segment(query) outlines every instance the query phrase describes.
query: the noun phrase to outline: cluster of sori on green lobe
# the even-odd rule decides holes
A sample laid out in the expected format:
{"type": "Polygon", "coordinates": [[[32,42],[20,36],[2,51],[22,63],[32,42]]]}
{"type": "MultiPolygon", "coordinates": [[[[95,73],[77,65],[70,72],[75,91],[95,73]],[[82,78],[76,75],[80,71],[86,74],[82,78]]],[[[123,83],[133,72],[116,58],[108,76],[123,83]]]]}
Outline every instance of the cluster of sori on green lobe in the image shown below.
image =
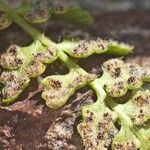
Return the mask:
{"type": "Polygon", "coordinates": [[[22,66],[24,59],[21,53],[21,50],[19,46],[15,45],[11,45],[7,50],[6,53],[2,54],[0,58],[1,58],[0,61],[1,66],[6,69],[12,70],[20,68],[22,66]]]}
{"type": "Polygon", "coordinates": [[[42,46],[39,42],[34,43],[28,47],[21,48],[21,47],[14,45],[10,46],[5,53],[3,53],[0,57],[0,64],[3,69],[2,73],[0,75],[0,81],[4,86],[3,90],[2,88],[2,93],[3,97],[2,98],[2,102],[7,103],[9,103],[16,99],[27,85],[30,81],[30,78],[39,76],[40,75],[45,71],[46,65],[48,63],[50,63],[54,61],[57,57],[57,53],[55,48],[46,48],[42,46]]]}
{"type": "Polygon", "coordinates": [[[86,150],[97,150],[101,149],[103,150],[107,150],[111,143],[113,138],[118,131],[119,130],[115,127],[114,123],[116,119],[116,114],[114,113],[105,106],[103,106],[103,108],[100,107],[95,104],[87,107],[85,106],[83,109],[83,122],[81,122],[78,126],[78,132],[79,132],[81,136],[86,150]]]}
{"type": "Polygon", "coordinates": [[[1,10],[0,11],[0,30],[2,30],[6,28],[10,25],[11,25],[12,21],[11,19],[5,11],[1,10]]]}
{"type": "Polygon", "coordinates": [[[127,63],[125,64],[122,60],[118,59],[112,59],[105,62],[104,63],[102,67],[103,71],[103,77],[105,81],[105,88],[108,94],[113,97],[119,97],[125,95],[128,89],[135,89],[140,88],[145,81],[149,82],[150,79],[149,72],[148,70],[139,66],[135,64],[131,64],[127,63]]]}
{"type": "Polygon", "coordinates": [[[112,145],[113,149],[120,150],[129,149],[138,150],[136,149],[144,150],[148,150],[150,145],[149,146],[150,140],[150,128],[149,124],[150,114],[149,107],[150,109],[150,93],[149,89],[139,89],[134,93],[132,98],[126,103],[121,105],[122,104],[118,104],[114,109],[118,114],[121,126],[121,128],[117,135],[114,137],[112,145]]]}
{"type": "Polygon", "coordinates": [[[150,92],[148,89],[144,90],[143,89],[136,91],[136,92],[132,98],[131,100],[130,100],[125,104],[124,105],[125,108],[127,113],[128,114],[135,125],[142,125],[150,119],[150,92]]]}
{"type": "MultiPolygon", "coordinates": [[[[40,42],[37,41],[27,47],[23,47],[23,48],[16,45],[13,45],[8,48],[7,51],[0,56],[0,64],[4,69],[0,77],[0,80],[3,84],[3,80],[7,80],[6,78],[6,74],[11,74],[8,76],[15,76],[15,78],[17,74],[17,78],[11,80],[9,80],[9,84],[6,81],[4,85],[8,85],[9,88],[6,88],[7,86],[3,89],[3,94],[5,98],[1,101],[8,103],[16,99],[22,91],[28,84],[30,82],[30,78],[37,77],[42,74],[45,70],[46,66],[46,64],[52,63],[57,57],[58,53],[58,51],[66,50],[66,49],[71,51],[72,47],[72,43],[70,40],[70,44],[65,42],[63,42],[54,46],[50,48],[47,48],[40,43],[40,42]],[[21,78],[25,78],[24,85],[21,81],[22,86],[19,84],[21,79],[21,78]],[[15,81],[15,83],[11,84],[13,82],[10,82],[11,81],[15,81]],[[10,90],[10,83],[11,87],[12,90],[10,90]],[[18,88],[14,87],[17,86],[18,88]],[[66,46],[67,43],[67,48],[66,46]],[[17,93],[18,90],[18,95],[17,93]]],[[[67,75],[59,76],[53,76],[54,83],[49,84],[51,77],[48,77],[42,81],[42,83],[46,88],[44,88],[44,93],[43,91],[42,96],[46,101],[47,105],[51,108],[55,108],[55,109],[65,104],[68,98],[73,94],[75,90],[87,84],[88,82],[94,80],[93,75],[91,75],[87,73],[87,77],[86,75],[78,74],[76,70],[72,71],[67,75]],[[59,78],[60,76],[60,79],[65,80],[65,88],[61,84],[61,82],[64,83],[64,81],[59,81],[59,80],[55,82],[55,78],[59,78]],[[69,80],[73,78],[75,83],[74,86],[69,83],[73,80],[69,80]],[[43,83],[48,81],[48,85],[43,83]],[[63,93],[62,97],[62,94],[59,93],[63,93]],[[50,85],[52,84],[53,86],[50,85]]],[[[87,41],[88,49],[88,51],[85,51],[81,54],[80,52],[79,58],[86,57],[90,55],[96,51],[101,51],[101,47],[105,47],[107,51],[111,46],[109,45],[113,45],[112,43],[116,43],[116,49],[120,49],[129,51],[133,48],[129,46],[125,46],[124,44],[118,44],[117,42],[113,42],[105,41],[100,39],[96,41],[91,41],[89,45],[87,41]],[[107,43],[111,43],[112,44],[105,44],[107,43]],[[100,49],[97,48],[99,47],[100,49]]],[[[77,46],[79,47],[75,49],[80,49],[80,46],[77,46]]],[[[83,41],[79,42],[80,43],[84,43],[83,41]]],[[[78,43],[76,44],[79,45],[78,43]]]]}
{"type": "Polygon", "coordinates": [[[133,46],[128,45],[111,40],[104,40],[99,38],[95,40],[85,41],[86,40],[77,41],[65,41],[62,43],[61,44],[62,49],[71,56],[77,58],[85,58],[93,54],[100,54],[105,52],[113,54],[118,54],[122,52],[122,54],[127,54],[132,51],[133,47],[133,46]],[[71,48],[66,48],[69,47],[71,48]]]}
{"type": "Polygon", "coordinates": [[[111,143],[113,138],[116,134],[118,131],[114,124],[115,123],[117,118],[117,114],[109,109],[110,108],[106,107],[105,102],[106,94],[103,88],[100,84],[102,83],[97,79],[91,83],[91,86],[95,89],[97,96],[97,100],[94,104],[88,105],[83,107],[82,111],[83,121],[79,124],[77,128],[80,135],[81,135],[85,149],[88,150],[100,150],[98,149],[106,150],[108,149],[111,143]]]}
{"type": "Polygon", "coordinates": [[[4,103],[8,103],[12,101],[18,97],[18,96],[22,91],[28,84],[30,81],[30,80],[27,76],[23,76],[20,72],[16,71],[9,71],[5,72],[2,72],[0,78],[0,82],[5,86],[2,90],[2,100],[4,103]]]}
{"type": "Polygon", "coordinates": [[[150,138],[144,137],[148,130],[150,130],[149,125],[147,127],[146,133],[144,132],[145,125],[150,119],[150,110],[149,112],[150,104],[150,92],[148,88],[147,89],[141,88],[145,82],[149,82],[150,76],[148,71],[138,65],[125,63],[120,59],[112,59],[105,62],[102,67],[103,69],[103,76],[91,83],[91,86],[96,89],[97,97],[97,101],[93,104],[84,106],[82,110],[83,120],[78,126],[78,131],[82,138],[85,149],[92,150],[100,150],[98,149],[106,150],[111,146],[113,150],[126,150],[130,149],[132,150],[136,150],[140,147],[140,150],[144,150],[144,148],[148,149],[147,145],[142,141],[146,140],[148,143],[150,138]],[[133,97],[124,104],[118,104],[115,102],[113,97],[121,97],[125,95],[128,89],[133,90],[133,97]],[[142,130],[144,135],[140,136],[143,139],[137,138],[137,134],[142,130]],[[116,127],[115,123],[120,124],[121,128],[120,130],[116,127]]]}
{"type": "Polygon", "coordinates": [[[38,1],[40,0],[36,1],[30,9],[31,10],[28,10],[24,15],[23,13],[25,20],[26,18],[26,21],[33,23],[40,23],[48,20],[50,17],[51,16],[49,12],[48,5],[46,1],[38,1]]]}
{"type": "Polygon", "coordinates": [[[55,75],[49,76],[41,80],[42,88],[43,86],[42,98],[46,100],[46,102],[47,106],[53,109],[56,109],[62,106],[66,103],[70,96],[74,94],[76,90],[84,86],[90,82],[90,81],[94,80],[96,76],[92,74],[88,74],[88,73],[84,75],[80,74],[75,70],[71,70],[68,74],[64,75],[55,75]]]}
{"type": "Polygon", "coordinates": [[[31,1],[30,3],[28,2],[24,3],[20,6],[18,7],[17,11],[20,15],[24,17],[27,22],[34,23],[40,23],[48,21],[50,18],[53,19],[63,19],[64,21],[78,23],[76,24],[86,25],[91,24],[93,21],[93,19],[90,14],[86,11],[80,8],[79,7],[75,1],[65,1],[59,0],[51,1],[45,0],[39,1],[41,0],[36,0],[36,1],[32,3],[31,1]]]}

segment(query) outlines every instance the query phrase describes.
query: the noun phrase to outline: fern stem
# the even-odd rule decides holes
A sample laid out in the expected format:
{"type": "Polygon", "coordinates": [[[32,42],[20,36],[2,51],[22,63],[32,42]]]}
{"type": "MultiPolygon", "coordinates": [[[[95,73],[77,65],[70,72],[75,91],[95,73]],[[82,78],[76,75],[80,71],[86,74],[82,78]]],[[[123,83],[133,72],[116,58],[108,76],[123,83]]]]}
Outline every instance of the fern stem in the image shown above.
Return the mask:
{"type": "MultiPolygon", "coordinates": [[[[17,24],[30,35],[33,39],[34,41],[39,40],[44,46],[49,47],[56,45],[57,44],[52,41],[39,31],[33,27],[29,24],[22,18],[13,10],[6,4],[1,0],[0,1],[0,7],[2,7],[8,14],[13,20],[16,24],[17,24]]],[[[66,64],[69,69],[74,69],[76,68],[79,73],[83,74],[87,74],[83,69],[78,66],[80,65],[78,65],[73,61],[61,50],[59,50],[58,54],[61,61],[65,64],[66,64]]],[[[58,46],[61,47],[61,46],[62,45],[58,46]]]]}
{"type": "Polygon", "coordinates": [[[13,21],[26,31],[34,40],[39,40],[43,45],[48,46],[55,44],[55,43],[50,40],[47,38],[40,32],[25,21],[12,9],[6,4],[2,1],[4,0],[0,0],[0,7],[4,9],[13,20],[13,21]]]}

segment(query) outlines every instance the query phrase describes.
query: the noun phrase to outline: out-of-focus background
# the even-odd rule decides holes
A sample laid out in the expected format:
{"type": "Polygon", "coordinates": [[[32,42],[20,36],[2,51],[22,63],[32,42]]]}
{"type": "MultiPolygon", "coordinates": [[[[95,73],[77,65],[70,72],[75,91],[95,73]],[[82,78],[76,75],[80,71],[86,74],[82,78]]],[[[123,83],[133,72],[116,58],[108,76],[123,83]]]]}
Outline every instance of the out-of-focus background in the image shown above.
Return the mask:
{"type": "Polygon", "coordinates": [[[88,0],[77,0],[79,4],[86,8],[88,8],[93,11],[97,13],[103,12],[114,11],[126,11],[140,9],[150,9],[150,1],[148,0],[92,0],[94,1],[88,0]]]}
{"type": "MultiPolygon", "coordinates": [[[[67,2],[72,3],[77,3],[81,6],[85,8],[89,9],[97,13],[101,12],[104,11],[102,12],[111,11],[127,11],[133,9],[149,9],[150,7],[150,1],[148,0],[48,0],[53,3],[55,1],[59,1],[69,3],[67,2]]],[[[14,5],[18,5],[23,0],[4,0],[10,3],[14,5]]],[[[33,1],[33,2],[37,0],[25,0],[28,1],[33,1]]]]}

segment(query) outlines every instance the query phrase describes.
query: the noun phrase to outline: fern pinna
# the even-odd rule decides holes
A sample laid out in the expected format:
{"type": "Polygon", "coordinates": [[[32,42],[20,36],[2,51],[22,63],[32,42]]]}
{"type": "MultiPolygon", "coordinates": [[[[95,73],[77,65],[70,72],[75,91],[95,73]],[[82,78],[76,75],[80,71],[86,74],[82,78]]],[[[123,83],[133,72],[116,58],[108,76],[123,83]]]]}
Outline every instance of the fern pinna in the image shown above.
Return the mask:
{"type": "Polygon", "coordinates": [[[60,43],[55,43],[39,31],[33,27],[32,23],[40,23],[46,21],[51,18],[56,19],[61,18],[67,21],[84,25],[91,23],[93,20],[89,13],[75,6],[65,7],[54,5],[51,7],[44,1],[37,1],[35,5],[25,2],[15,10],[12,9],[1,0],[0,3],[0,29],[4,29],[11,25],[12,22],[15,22],[33,38],[33,42],[30,46],[22,47],[18,45],[11,45],[0,57],[0,64],[2,68],[0,76],[0,81],[5,87],[1,90],[2,96],[1,102],[8,104],[16,100],[29,84],[32,78],[38,78],[39,84],[41,87],[41,96],[45,101],[47,106],[52,109],[57,109],[65,105],[68,99],[74,94],[76,90],[88,85],[94,90],[97,96],[97,101],[93,104],[82,106],[82,116],[83,120],[77,126],[78,131],[81,136],[85,149],[90,150],[107,150],[111,144],[111,149],[116,150],[138,149],[145,150],[149,150],[150,128],[149,124],[150,116],[150,93],[149,89],[150,75],[149,68],[143,68],[135,64],[124,63],[120,58],[111,59],[105,62],[100,66],[103,71],[103,75],[99,77],[96,75],[87,72],[76,63],[71,58],[82,59],[94,54],[98,54],[109,53],[121,56],[126,55],[132,52],[133,46],[111,40],[103,40],[99,38],[95,40],[65,40],[60,43]],[[49,64],[53,63],[56,59],[60,59],[69,69],[68,73],[64,75],[53,75],[42,78],[41,76],[49,64]],[[132,97],[122,102],[122,97],[126,95],[127,92],[131,92],[132,97]],[[120,128],[116,127],[116,123],[120,126],[120,128]]]}

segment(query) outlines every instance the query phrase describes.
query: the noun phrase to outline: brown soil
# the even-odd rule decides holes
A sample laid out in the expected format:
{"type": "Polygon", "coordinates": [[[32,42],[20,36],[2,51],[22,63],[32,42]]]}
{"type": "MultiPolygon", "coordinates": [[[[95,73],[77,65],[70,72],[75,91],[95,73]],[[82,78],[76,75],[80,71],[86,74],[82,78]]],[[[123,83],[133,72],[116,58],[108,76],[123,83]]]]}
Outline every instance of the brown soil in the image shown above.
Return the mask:
{"type": "MultiPolygon", "coordinates": [[[[47,108],[44,102],[40,97],[40,93],[36,93],[32,98],[30,95],[37,91],[38,84],[35,78],[25,92],[21,95],[19,99],[12,104],[8,106],[0,106],[0,150],[44,150],[48,149],[47,142],[49,142],[45,139],[45,135],[51,124],[55,122],[60,115],[62,110],[51,110],[47,108]]],[[[150,16],[150,11],[132,11],[134,12],[122,13],[105,13],[95,16],[95,23],[91,26],[86,28],[82,28],[74,26],[58,21],[55,23],[51,22],[50,24],[41,25],[39,28],[49,36],[56,41],[58,40],[60,35],[66,34],[66,31],[71,33],[70,37],[74,37],[78,36],[88,38],[102,37],[103,38],[111,38],[115,39],[135,45],[135,52],[126,58],[129,61],[135,61],[141,65],[150,62],[150,41],[149,43],[150,35],[150,16]],[[75,29],[76,34],[72,34],[75,29]]],[[[12,43],[23,45],[29,44],[31,40],[26,33],[24,33],[18,26],[14,25],[6,30],[0,32],[0,49],[3,50],[7,47],[12,43]]],[[[92,56],[86,59],[78,61],[79,64],[86,70],[89,72],[101,73],[99,67],[102,62],[112,56],[92,56]]],[[[64,73],[68,70],[57,60],[54,64],[49,66],[44,75],[59,73],[64,73]]],[[[72,144],[76,145],[77,150],[83,149],[80,138],[78,134],[74,134],[72,140],[71,139],[72,144]]],[[[77,98],[82,97],[82,93],[85,93],[90,90],[88,87],[81,90],[77,91],[75,95],[70,98],[68,104],[77,98]]],[[[87,100],[91,98],[92,94],[87,96],[87,100]]],[[[76,121],[77,124],[79,122],[79,118],[76,121]]]]}

